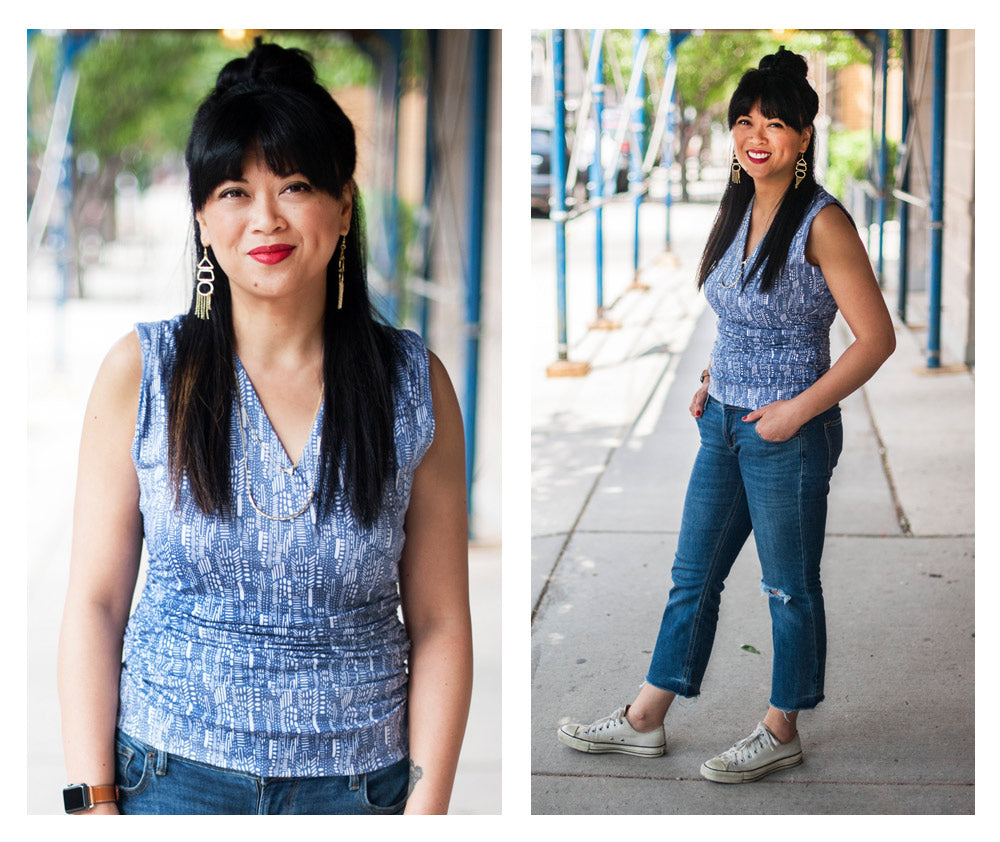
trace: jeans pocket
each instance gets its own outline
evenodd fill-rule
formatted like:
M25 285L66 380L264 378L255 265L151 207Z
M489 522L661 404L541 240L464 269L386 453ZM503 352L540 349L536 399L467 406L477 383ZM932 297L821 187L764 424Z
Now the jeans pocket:
M842 417L838 416L824 423L824 430L827 442L828 456L828 474L832 476L833 471L839 460L843 445L843 436Z
M362 806L367 812L384 815L401 813L405 807L409 794L409 759L405 758L387 767L360 775L359 798Z
M149 784L154 772L155 750L146 744L119 731L116 735L116 781L121 796L132 796L141 793Z

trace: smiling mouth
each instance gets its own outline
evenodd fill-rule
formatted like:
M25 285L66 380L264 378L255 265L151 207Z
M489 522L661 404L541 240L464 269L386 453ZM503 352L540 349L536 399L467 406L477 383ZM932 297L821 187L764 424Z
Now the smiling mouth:
M248 252L249 256L258 262L269 265L273 265L282 261L290 255L294 249L294 246L286 244L275 244L258 247Z
M750 161L757 163L765 161L771 156L771 153L758 151L748 151L746 154Z

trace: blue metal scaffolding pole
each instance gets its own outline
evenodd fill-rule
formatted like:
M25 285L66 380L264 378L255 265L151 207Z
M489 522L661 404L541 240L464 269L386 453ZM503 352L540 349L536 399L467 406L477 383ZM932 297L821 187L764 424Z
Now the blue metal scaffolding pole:
M912 71L912 30L902 30L903 69L903 91L901 121L901 135L904 140L904 146L900 153L906 157L905 164L902 168L899 189L906 194L909 190L909 158L910 154L909 141L910 117L910 75ZM897 293L897 313L901 321L905 324L907 315L908 272L909 264L908 256L909 224L909 202L900 200L898 204L899 232L898 288Z
M490 30L476 30L471 34L472 42L471 81L469 87L469 146L467 196L468 228L469 232L468 264L466 268L466 346L465 365L466 385L465 426L467 498L470 514L472 510L472 489L476 443L481 298L483 255L485 165L487 138L490 44Z
M877 204L879 236L877 264L879 285L884 285L884 236L888 202L888 159L886 118L887 114L887 87L889 39L888 30L878 30L881 82L879 179L878 183L879 189Z
M431 223L434 190L436 146L434 139L436 127L434 119L436 104L435 90L438 76L437 64L438 60L438 32L430 29L427 33L428 65L428 75L426 96L425 149L424 184L422 215L422 240L423 246L422 277L425 281L430 279L432 270L432 246ZM418 297L418 320L421 336L426 339L429 335L430 323L430 305L426 294Z
M930 236L928 312L927 368L940 368L941 296L943 236L945 103L946 91L947 30L934 30L933 40L933 67L934 81L932 130L931 135Z
M594 150L590 178L592 192L591 197L596 200L594 214L595 220L596 302L597 316L600 320L604 314L604 295L603 212L603 178L601 154L603 147L604 67L603 60L603 30L593 30L591 40L592 59L594 70L591 82L594 118Z
M665 249L669 252L672 246L671 229L672 195L672 180L671 176L674 159L674 131L675 127L674 98L675 94L673 90L670 95L670 103L666 120L666 130L663 145L663 165L666 175L666 186L664 199L666 220L665 233ZM665 45L664 54L664 81L670 79L670 71L675 61L674 50L676 45L675 34L671 31Z
M565 191L567 162L566 157L565 128L566 111L565 104L565 55L564 46L565 30L555 29L552 34L553 77L554 83L554 128L552 134L552 209L550 216L555 225L556 244L557 304L557 360L568 360L566 269L566 202Z
M638 276L640 256L640 208L643 197L641 188L643 179L642 164L643 151L640 142L645 130L645 111L644 107L645 91L644 69L640 63L645 55L643 48L649 29L640 29L633 32L633 75L638 74L634 106L632 113L633 132L630 147L630 160L629 183L633 196L634 218L633 259L634 278Z

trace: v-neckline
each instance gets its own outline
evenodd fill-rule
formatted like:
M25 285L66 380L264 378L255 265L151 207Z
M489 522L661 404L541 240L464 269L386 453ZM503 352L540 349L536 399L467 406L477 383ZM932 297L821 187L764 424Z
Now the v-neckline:
M284 473L293 474L302 463L317 435L317 431L324 412L325 402L321 399L298 460L293 460L279 437L250 377L238 355L234 352L234 360L237 373L238 405L246 415L247 425L252 431L253 436L263 427L263 431L269 442L260 442L265 448L265 457L269 457L272 451L276 449L284 463L278 466ZM263 423L257 423L251 414L249 408L251 402ZM241 387L241 378L245 382L246 390ZM241 425L243 419L237 419Z
M738 258L744 267L749 264L756 254L764 237L766 237L767 231L765 230L764 235L755 243L753 248L748 255L747 251L752 214L755 202L755 197L752 197L748 206L745 216Z

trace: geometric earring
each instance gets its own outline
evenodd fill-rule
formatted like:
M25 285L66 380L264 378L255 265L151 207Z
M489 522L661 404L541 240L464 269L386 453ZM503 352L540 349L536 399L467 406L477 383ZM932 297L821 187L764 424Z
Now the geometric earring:
M734 151L732 162L731 171L731 181L735 184L739 184L740 180L741 168L736 155Z
M211 308L211 297L214 290L214 267L209 258L206 250L202 260L197 267L197 276L195 312L195 316L200 319L208 319Z
M796 163L795 168L795 187L796 189L808 173L808 165L804 157L804 153L800 153L800 157Z

